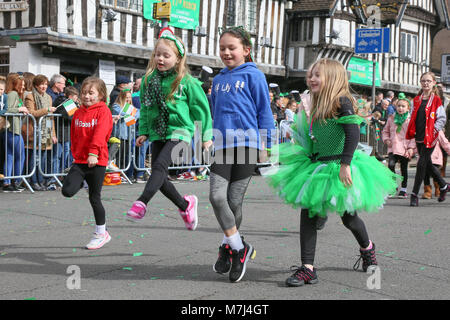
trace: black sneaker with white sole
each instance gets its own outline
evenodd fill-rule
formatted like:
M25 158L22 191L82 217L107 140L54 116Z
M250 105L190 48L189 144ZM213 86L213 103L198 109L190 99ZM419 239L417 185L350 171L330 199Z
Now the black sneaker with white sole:
M248 261L255 258L256 252L254 248L249 244L243 241L244 247L240 250L232 250L231 257L231 269L229 275L229 280L232 282L236 282L240 281L243 277L246 271L246 266Z
M213 266L213 270L217 273L221 274L225 274L229 272L231 267L231 249L229 245L227 244L222 244L219 248L218 258L216 262Z

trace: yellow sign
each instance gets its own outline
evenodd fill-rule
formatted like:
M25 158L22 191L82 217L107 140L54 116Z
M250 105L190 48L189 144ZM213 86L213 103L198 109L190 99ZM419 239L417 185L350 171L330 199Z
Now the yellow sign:
M171 6L171 2L158 2L153 4L153 19L158 20L164 19L168 19L170 21Z

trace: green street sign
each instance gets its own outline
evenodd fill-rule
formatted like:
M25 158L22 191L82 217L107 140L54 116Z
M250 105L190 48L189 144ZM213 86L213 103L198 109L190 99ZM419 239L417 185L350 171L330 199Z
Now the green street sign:
M199 24L200 0L192 0L188 1L182 0L171 0L171 9L170 20L167 25L183 29L195 29ZM144 18L150 20L155 21L153 18L153 4L157 2L162 2L157 0L143 0L143 10Z
M352 83L370 86L372 86L373 70L373 62L371 61L355 57L352 57L348 64L347 70L350 71L351 75L349 82ZM376 63L376 67L375 84L377 86L381 86L380 75L378 63Z

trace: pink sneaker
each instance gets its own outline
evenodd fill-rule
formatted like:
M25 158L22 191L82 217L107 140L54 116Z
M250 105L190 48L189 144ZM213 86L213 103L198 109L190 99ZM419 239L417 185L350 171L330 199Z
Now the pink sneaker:
M135 201L132 206L131 209L129 209L126 216L129 221L137 222L142 220L146 213L146 204L140 201Z
M184 198L188 203L188 207L185 212L184 212L179 209L179 212L185 223L187 229L192 231L196 229L198 221L197 209L198 201L197 197L194 195L185 195Z

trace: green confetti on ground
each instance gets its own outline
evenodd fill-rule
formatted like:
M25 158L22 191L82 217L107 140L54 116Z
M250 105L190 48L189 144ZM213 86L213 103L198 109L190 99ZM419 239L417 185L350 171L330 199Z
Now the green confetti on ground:
M282 231L288 231L288 229L286 228L282 228Z
M123 270L127 270L131 271L133 269L130 267L123 267Z
M420 267L419 271L420 270L422 271L425 270L425 267Z
M164 217L165 215L161 213L160 216Z
M28 298L23 299L25 300L36 300L36 298L34 297L30 297Z
M346 288L341 290L343 293L347 293L351 292L351 289Z
M423 233L426 235L432 232L432 230L430 229L427 230Z
M273 257L271 256L267 256L266 259L273 259Z
M133 257L138 257L143 255L143 253L141 252L135 252L137 253L133 253Z
M76 252L77 250L75 247L73 250L72 248L72 252Z
M133 244L133 241L131 240L129 240L129 244Z
M390 252L384 255L385 256L391 256L395 254L395 252Z
M154 280L156 280L160 278L158 277L152 277L149 279Z
M17 41L21 40L20 39L20 36L16 35L14 35L10 36L11 39Z

